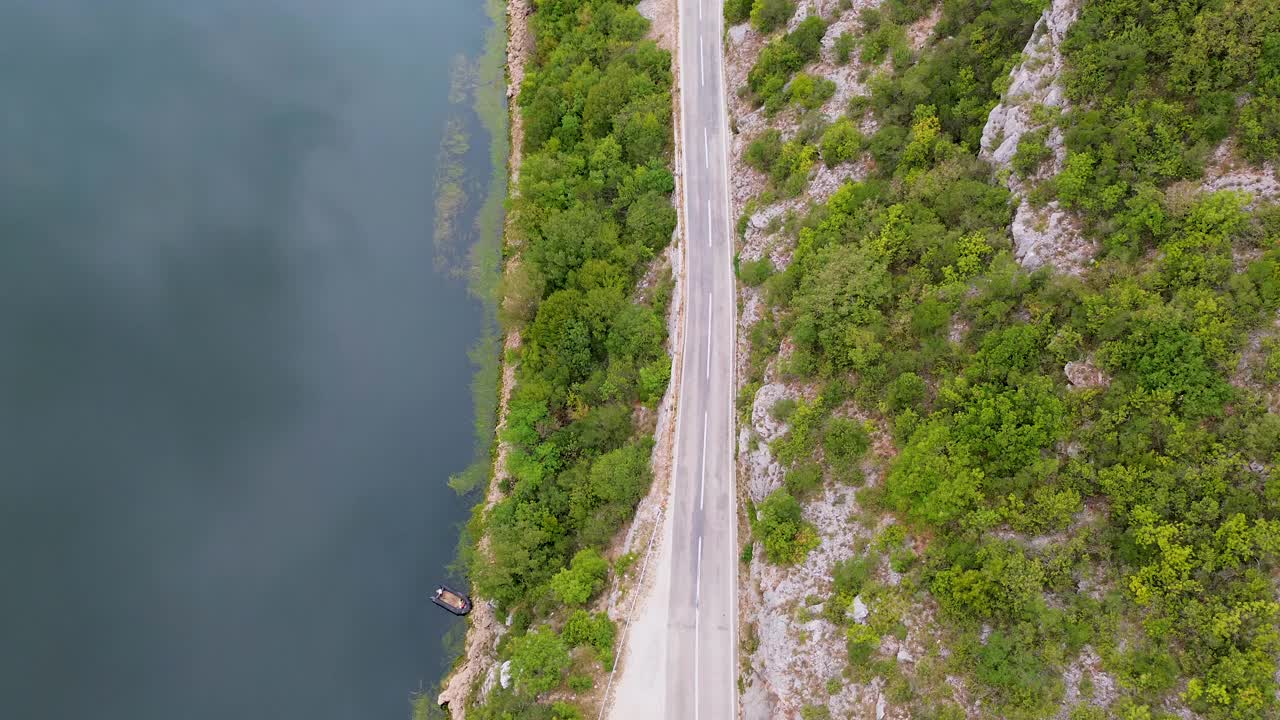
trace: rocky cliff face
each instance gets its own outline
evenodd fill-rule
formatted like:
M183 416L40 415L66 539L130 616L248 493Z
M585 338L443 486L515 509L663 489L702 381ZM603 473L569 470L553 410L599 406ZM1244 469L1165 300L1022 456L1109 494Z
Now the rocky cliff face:
M1061 45L1080 8L1080 0L1055 0L1039 20L1024 52L1025 60L1013 71L1005 99L993 109L984 128L980 156L999 165L1008 167L1016 151L1018 143L1026 133L1043 125L1032 118L1032 110L1037 105L1052 108L1063 108L1067 104L1061 78L1065 61L1061 52ZM1048 144L1054 149L1055 172L1060 167L1065 155L1060 131L1054 128Z
M980 156L1007 173L1007 183L1018 204L1011 229L1017 261L1031 270L1048 265L1062 272L1077 274L1082 273L1096 253L1096 245L1084 238L1075 217L1055 201L1038 208L1032 206L1026 196L1032 182L1054 175L1061 170L1066 154L1062 130L1050 123L1056 112L1066 108L1067 102L1061 79L1065 61L1060 48L1067 32L1079 13L1081 0L1054 0L1038 22L1024 52L1025 60L1012 72L1010 85L1003 101L992 110L982 136ZM1018 145L1028 133L1047 129L1045 144L1053 154L1031 177L1020 177L1012 164Z

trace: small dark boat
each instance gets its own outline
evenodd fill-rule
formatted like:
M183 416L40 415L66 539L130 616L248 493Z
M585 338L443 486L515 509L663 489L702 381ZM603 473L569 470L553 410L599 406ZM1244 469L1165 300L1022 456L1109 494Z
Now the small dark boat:
M433 602L454 615L461 616L467 615L472 610L472 603L469 597L462 593L442 585L437 588L432 598Z

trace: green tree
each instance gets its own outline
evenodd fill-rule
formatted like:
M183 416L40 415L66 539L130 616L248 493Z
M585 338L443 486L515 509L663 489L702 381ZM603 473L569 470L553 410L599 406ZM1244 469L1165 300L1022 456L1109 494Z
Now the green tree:
M855 43L853 35L847 31L841 33L837 38L835 45L836 60L838 65L846 65L848 62Z
M677 218L676 211L667 195L659 192L649 192L639 197L628 209L624 237L627 242L645 247L650 256L668 245L676 228Z
M753 4L752 0L725 0L724 7L724 15L728 24L735 25L743 22L749 19Z
M573 611L566 622L562 635L563 640L572 647L587 645L595 650L603 665L607 668L613 664L613 649L617 631L616 626L605 613L590 613L582 609Z
M778 489L768 496L758 508L758 517L755 524L755 531L763 544L769 561L778 564L794 564L801 561L818 543L816 528L804 521L799 503L786 490Z
M790 0L753 0L750 15L751 24L761 33L769 33L783 25L791 18L795 11L795 4Z
M822 158L829 168L855 158L862 149L864 142L864 138L853 121L848 118L840 118L825 130L820 141L820 150Z
M892 466L886 478L887 498L896 511L907 513L918 520L935 525L946 525L957 522L982 502L983 472L973 466L975 462L962 443L954 443L948 424L941 421L931 421L915 432Z
M567 605L583 605L597 592L603 587L608 570L608 563L594 548L588 548L578 552L573 558L570 567L563 569L551 578L551 590L561 602Z
M510 646L511 675L516 687L522 692L536 696L554 689L559 686L570 663L569 652L561 638L549 627L543 626L535 630L512 640Z

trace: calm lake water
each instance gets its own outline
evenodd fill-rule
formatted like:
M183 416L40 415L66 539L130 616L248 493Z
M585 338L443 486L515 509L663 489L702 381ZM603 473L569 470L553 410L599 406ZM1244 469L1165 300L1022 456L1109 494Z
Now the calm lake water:
M488 179L487 140L467 105L450 104L450 65L458 54L478 57L489 21L480 0L8 0L0 5L0 577L0 716L8 720L209 720L406 718L412 690L433 687L448 663L440 638L457 621L428 603L429 590L444 576L470 502L444 484L474 457L472 368L466 353L481 334L484 314L462 282L439 268L432 240L434 183L446 120L460 116L472 139L464 159L470 189Z

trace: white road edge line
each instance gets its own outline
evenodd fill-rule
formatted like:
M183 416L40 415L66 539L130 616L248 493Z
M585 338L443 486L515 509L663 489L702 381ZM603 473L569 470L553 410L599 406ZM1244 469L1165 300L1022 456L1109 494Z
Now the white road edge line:
M708 131L705 125L704 128L704 167L709 170L709 150Z

